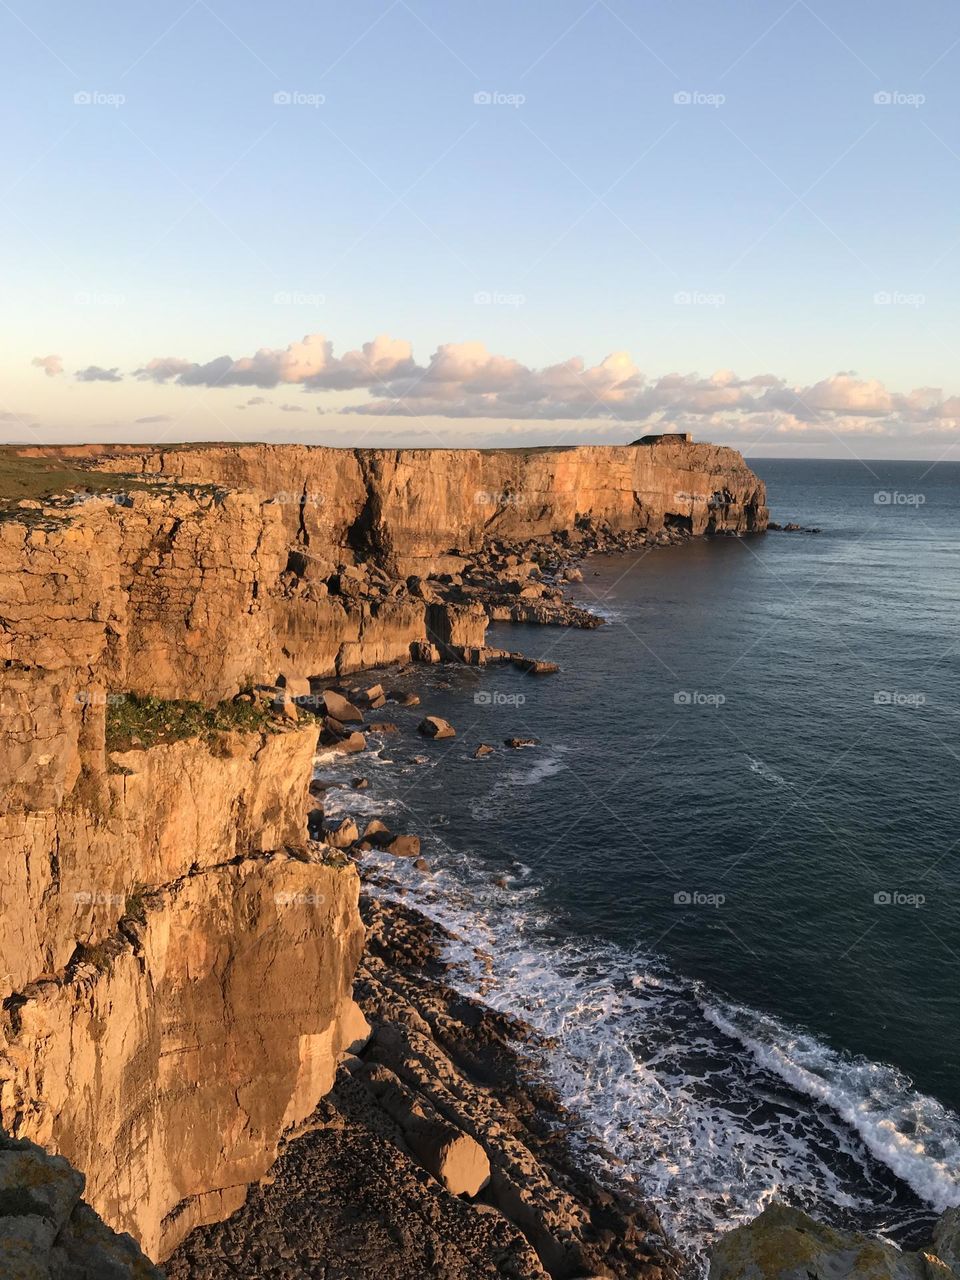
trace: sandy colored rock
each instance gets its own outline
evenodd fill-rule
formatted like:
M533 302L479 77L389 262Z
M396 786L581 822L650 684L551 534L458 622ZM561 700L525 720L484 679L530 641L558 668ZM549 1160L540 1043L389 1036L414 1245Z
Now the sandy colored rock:
M420 722L417 727L420 734L425 737L437 740L456 737L456 732L452 725L441 717L433 716L426 716Z

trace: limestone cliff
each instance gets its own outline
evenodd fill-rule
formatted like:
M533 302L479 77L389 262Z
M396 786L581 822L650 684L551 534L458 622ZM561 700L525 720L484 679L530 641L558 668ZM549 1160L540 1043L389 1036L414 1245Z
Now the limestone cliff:
M443 650L480 661L489 611L468 593L454 598L424 580L435 572L456 583L467 560L487 547L589 529L667 535L761 531L766 521L763 486L733 451L666 442L649 446L531 451L362 451L260 446L72 451L86 465L118 473L114 492L28 500L0 517L0 964L0 1128L63 1155L87 1177L87 1200L110 1227L129 1232L153 1256L163 1257L193 1225L228 1214L269 1166L283 1131L304 1118L331 1084L339 1055L356 1034L351 984L363 941L356 873L308 844L305 817L318 729L277 721L121 744L107 738L108 712L131 695L213 704L284 673L320 676ZM563 621L548 588L531 581L532 565L519 563L504 586L513 620Z

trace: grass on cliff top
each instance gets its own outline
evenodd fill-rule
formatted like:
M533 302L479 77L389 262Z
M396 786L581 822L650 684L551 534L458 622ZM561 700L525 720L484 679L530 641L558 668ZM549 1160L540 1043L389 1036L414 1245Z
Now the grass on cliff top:
M225 701L210 709L197 702L168 700L132 695L109 698L106 710L106 747L109 752L121 752L133 749L142 749L191 738L214 740L218 734L230 731L259 732L276 730L280 724L270 710L251 702Z
M116 492L139 486L137 478L124 474L100 472L72 465L68 459L25 457L18 453L15 446L0 447L0 508L9 509L22 499L41 500L54 494L82 489L92 492Z

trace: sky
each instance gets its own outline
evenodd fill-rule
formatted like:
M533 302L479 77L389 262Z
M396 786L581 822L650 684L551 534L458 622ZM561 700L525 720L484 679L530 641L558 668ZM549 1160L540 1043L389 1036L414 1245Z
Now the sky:
M466 445L624 442L650 431L681 430L761 456L960 458L960 6L945 2L717 0L354 0L348 5L302 0L173 0L168 4L1 0L0 93L6 123L0 184L3 342L0 346L0 437L7 441L269 439L345 445Z

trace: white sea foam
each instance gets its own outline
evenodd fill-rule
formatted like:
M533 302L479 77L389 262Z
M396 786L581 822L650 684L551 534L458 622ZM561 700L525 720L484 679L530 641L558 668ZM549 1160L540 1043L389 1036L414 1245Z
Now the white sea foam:
M779 786L791 786L791 784L763 761L749 756L746 757L749 762L750 771L755 773L765 780Z
M588 937L564 937L543 904L541 888L531 870L515 859L503 873L426 835L431 874L425 876L406 862L373 853L366 862L383 897L401 896L456 935L448 950L453 983L498 1009L520 1015L552 1041L540 1060L544 1073L584 1124L574 1134L584 1159L631 1182L655 1204L672 1236L697 1254L717 1233L755 1216L772 1198L785 1195L817 1214L880 1226L904 1224L924 1213L897 1178L934 1210L960 1203L960 1118L914 1089L894 1068L851 1058L756 1011L727 1004L699 985L675 975L656 957ZM329 792L338 813L367 811L367 793Z

